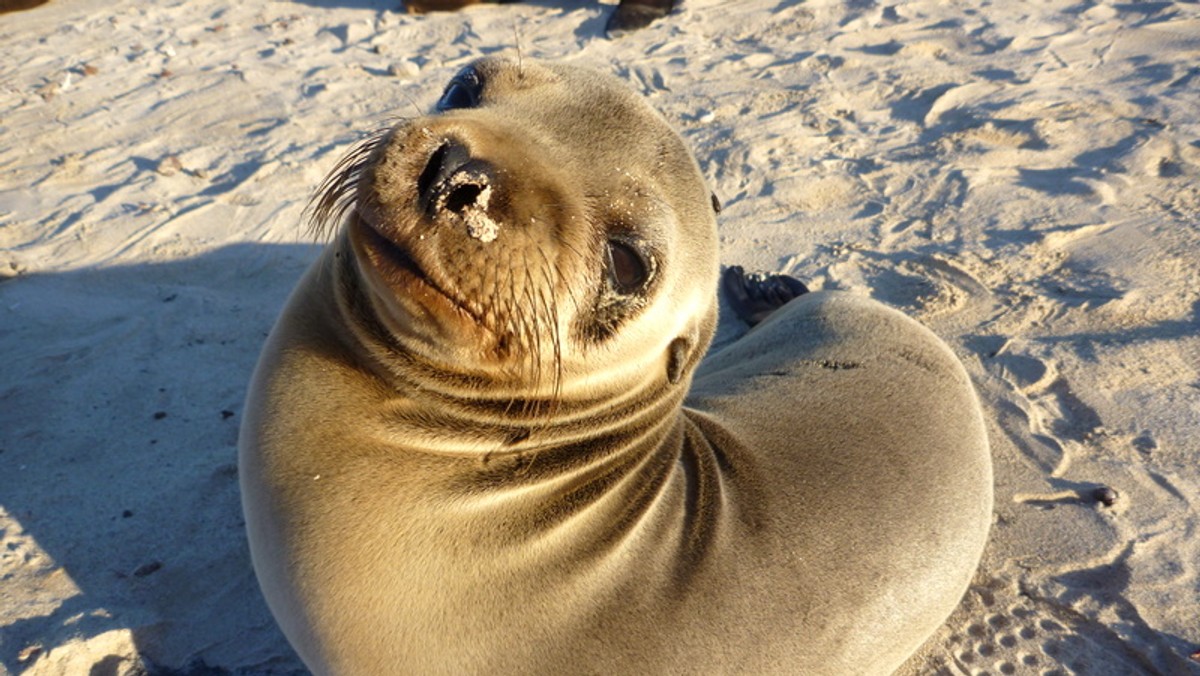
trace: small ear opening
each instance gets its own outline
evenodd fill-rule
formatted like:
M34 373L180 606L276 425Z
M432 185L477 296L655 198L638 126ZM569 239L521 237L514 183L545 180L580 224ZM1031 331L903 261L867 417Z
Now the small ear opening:
M690 340L684 337L678 337L670 343L668 348L667 363L667 375L668 381L672 384L678 384L682 377L687 366L692 344Z

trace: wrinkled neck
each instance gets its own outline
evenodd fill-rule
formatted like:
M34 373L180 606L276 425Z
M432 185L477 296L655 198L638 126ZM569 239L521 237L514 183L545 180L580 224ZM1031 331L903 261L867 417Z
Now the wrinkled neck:
M682 401L690 384L690 375L669 383L663 369L639 373L619 383L606 383L601 387L572 387L570 394L547 392L547 388L525 387L509 373L464 374L424 360L400 343L378 318L351 255L335 252L331 267L337 271L322 282L321 296L334 300L330 310L340 315L334 325L345 328L346 354L361 355L361 368L379 381L380 389L386 393L382 409L389 427L401 432L397 441L409 451L476 459L484 463L506 456L536 458L538 466L547 467L561 463L568 469L587 461L604 462L614 455L641 457L661 447L679 418Z
M519 566L571 577L571 584L611 584L616 570L658 568L664 574L638 583L656 585L666 599L701 566L730 506L722 449L713 446L711 424L681 406L691 383L691 363L677 382L670 382L663 367L614 385L552 399L497 395L486 382L451 376L409 354L385 330L356 286L357 275L335 272L346 260L325 260L304 294L310 303L295 310L302 315L323 315L308 325L324 333L314 344L335 352L329 360L356 372L364 406L356 404L354 430L348 430L346 441L375 475L371 490L390 490L397 510L419 509L435 526L444 545L485 553L497 571Z
M678 381L670 382L665 366L595 388L572 388L571 394L552 398L519 397L483 379L449 374L405 351L374 315L355 274L336 274L320 295L337 301L326 308L343 316L331 325L342 327L343 354L355 355L379 405L372 407L371 435L389 463L399 463L407 474L435 467L439 490L422 492L421 501L438 515L447 531L473 533L471 547L485 547L513 565L558 565L568 556L576 573L607 571L609 556L636 550L679 567L658 583L680 585L700 563L722 521L719 512L726 508L723 451L712 443L714 423L682 407L699 354L692 354ZM489 525L485 534L464 525L482 517ZM544 551L549 558L531 557L530 551Z

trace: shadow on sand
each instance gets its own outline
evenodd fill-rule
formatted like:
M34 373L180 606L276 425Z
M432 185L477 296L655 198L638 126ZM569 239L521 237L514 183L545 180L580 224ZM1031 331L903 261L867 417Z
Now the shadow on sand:
M129 630L135 651L152 674L288 674L305 672L275 625L259 594L246 547L237 483L236 440L245 388L265 337L290 289L319 249L311 245L238 244L186 260L23 276L0 283L0 465L0 537L3 541L4 610L0 614L0 672L21 673L40 660L68 661L88 640L115 630ZM131 654L89 656L90 674L127 673ZM72 586L79 592L58 603Z

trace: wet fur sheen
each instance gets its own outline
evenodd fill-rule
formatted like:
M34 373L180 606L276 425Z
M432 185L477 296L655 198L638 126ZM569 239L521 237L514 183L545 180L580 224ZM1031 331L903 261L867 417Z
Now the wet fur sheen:
M240 442L240 477L253 560L266 600L292 644L316 674L469 673L888 673L909 657L956 606L978 562L990 523L991 471L983 421L966 373L943 342L903 314L849 293L817 292L793 300L737 342L703 359L716 322L717 238L709 191L683 142L647 104L610 77L571 67L486 59L475 66L485 84L479 107L410 120L369 138L333 175L314 205L318 220L338 227L327 249L298 285L269 339L251 385ZM458 214L424 208L417 185L440 147L458 142L489 167L487 215L501 225L494 242L471 237ZM606 278L605 245L613 237L633 242L654 261L653 280L615 305Z

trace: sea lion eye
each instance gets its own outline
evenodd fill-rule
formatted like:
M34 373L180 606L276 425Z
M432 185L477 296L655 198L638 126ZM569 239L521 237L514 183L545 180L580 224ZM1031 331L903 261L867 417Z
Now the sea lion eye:
M719 199L715 193L711 193L711 203L714 214L719 214L722 210L722 205Z
M477 71L473 67L469 66L462 70L450 81L436 105L436 111L445 112L450 110L476 107L480 101L483 83Z
M650 265L640 252L633 246L621 240L610 239L608 243L608 255L609 259L608 274L614 290L622 294L629 294L639 290L646 284L650 277L651 271Z

